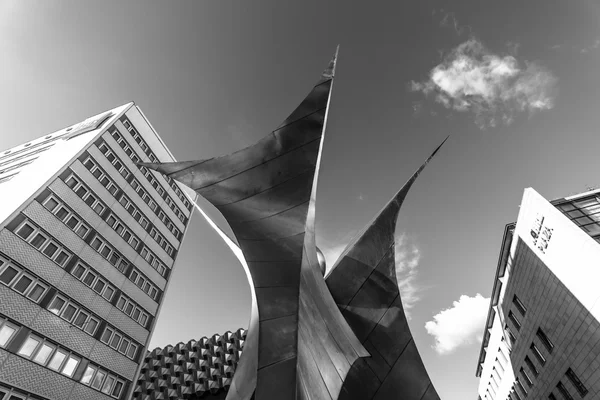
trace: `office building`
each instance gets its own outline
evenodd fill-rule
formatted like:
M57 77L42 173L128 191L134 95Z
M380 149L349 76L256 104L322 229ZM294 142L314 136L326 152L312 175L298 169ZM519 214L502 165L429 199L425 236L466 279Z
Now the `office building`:
M476 375L480 378L479 399L507 400L542 399L595 399L600 397L600 294L597 283L600 279L600 246L598 242L600 231L600 191L596 190L549 202L529 187L524 193L517 221L505 228Z
M132 393L135 377L143 360L178 253L189 222L196 194L183 186L152 171L136 166L137 162L175 161L172 155L139 108L132 102L27 143L0 152L0 399L96 400L125 399Z

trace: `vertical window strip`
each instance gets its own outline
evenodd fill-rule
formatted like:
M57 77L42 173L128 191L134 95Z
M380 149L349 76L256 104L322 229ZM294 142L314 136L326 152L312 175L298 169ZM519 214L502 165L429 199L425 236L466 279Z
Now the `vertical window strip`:
M550 340L543 330L540 328L537 329L536 335L549 352L552 353L554 346L554 345Z
M566 375L569 379L580 395L582 397L584 397L588 392L587 388L585 386L578 377L570 366L566 372Z

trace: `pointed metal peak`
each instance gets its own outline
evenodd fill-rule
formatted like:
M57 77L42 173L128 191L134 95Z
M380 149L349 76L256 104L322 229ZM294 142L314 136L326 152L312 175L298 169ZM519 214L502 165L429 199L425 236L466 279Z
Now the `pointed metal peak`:
M323 81L334 78L335 74L336 63L337 61L339 50L339 44L336 49L336 51L330 62L328 66L323 72L321 77L321 81Z

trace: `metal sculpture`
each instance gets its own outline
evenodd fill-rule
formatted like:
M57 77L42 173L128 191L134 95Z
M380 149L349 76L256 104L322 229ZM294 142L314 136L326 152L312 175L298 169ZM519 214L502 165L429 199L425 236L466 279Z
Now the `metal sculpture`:
M238 246L229 238L199 209L235 252L246 270L251 288L253 303L247 342L227 397L228 400L300 399L388 399L391 392L405 399L437 399L415 347L403 313L395 277L389 266L393 261L393 236L397 213L408 189L437 149L354 245L348 249L325 282L315 242L314 222L317 179L337 56L338 52L309 94L289 117L274 131L256 144L232 154L207 160L143 165L184 183L213 204L227 220L237 240ZM407 393L392 381L403 371L407 373L402 382L411 382L414 367L419 379L427 379L427 385L409 385ZM363 315L356 309L364 305L380 307ZM388 361L373 351L393 350ZM404 343L408 337L410 343L399 350L393 346L397 339ZM366 288L355 285L361 280L346 276L358 272ZM391 320L388 326L376 317L381 314ZM375 295L376 301L362 299L369 295ZM347 282L354 284L346 288L341 288ZM385 263L377 262L386 256Z

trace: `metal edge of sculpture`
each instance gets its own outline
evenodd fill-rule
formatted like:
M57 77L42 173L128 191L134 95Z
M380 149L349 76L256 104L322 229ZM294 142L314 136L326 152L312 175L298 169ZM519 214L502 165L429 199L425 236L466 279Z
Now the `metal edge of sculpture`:
M305 399L379 399L387 393L404 394L403 389L393 382L398 373L406 373L403 381L410 386L406 399L437 399L414 343L404 316L393 269L389 268L393 260L394 229L399 208L408 190L418 175L443 144L441 144L353 245L348 247L325 281L315 243L314 221L317 180L338 51L311 92L280 126L256 144L226 156L198 161L141 164L187 185L211 203L224 216L235 236L239 246L221 230L198 205L197 208L235 253L246 271L251 290L252 308L247 340L226 400ZM409 340L396 358L388 360L375 352L394 348L395 340ZM427 382L421 394L414 380L423 380L421 373L414 377L412 367L423 372ZM382 321L389 321L402 337L397 339ZM370 312L360 313L363 305L378 307ZM346 282L353 282L354 286L341 288ZM378 340L385 342L381 346L372 344ZM347 275L359 274L355 280ZM364 299L371 294L375 299Z

